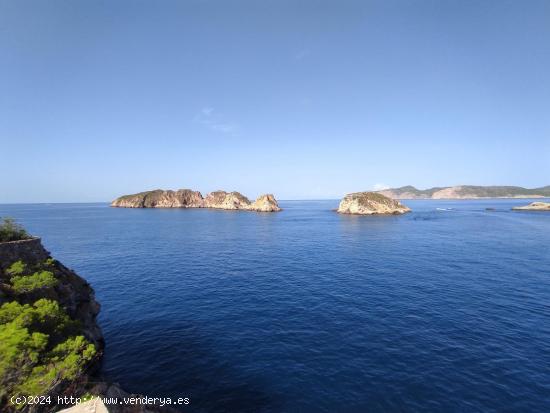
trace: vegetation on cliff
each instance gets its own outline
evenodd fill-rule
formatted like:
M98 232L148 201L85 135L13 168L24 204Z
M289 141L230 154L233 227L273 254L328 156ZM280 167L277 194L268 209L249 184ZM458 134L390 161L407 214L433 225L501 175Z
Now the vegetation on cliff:
M86 364L92 360L96 353L96 347L79 334L79 324L70 319L56 301L45 299L39 299L31 305L14 301L3 304L0 311L0 397L6 403L12 395L33 396L45 395L63 380L72 380L81 374ZM15 406L21 408L25 406Z
M30 408L24 404L13 405L9 399L13 396L45 396L61 390L82 375L98 354L98 347L85 337L85 329L81 319L69 315L68 310L59 301L55 287L63 281L65 285L65 291L70 291L68 284L72 279L65 274L66 269L51 258L36 261L19 259L13 262L6 262L6 255L1 255L0 260L0 411L25 411ZM12 236L15 232L25 239L30 238L26 232L12 221L8 221L10 236L2 239L17 240ZM39 241L34 238L26 242ZM74 301L75 297L65 298ZM48 254L42 249L41 253Z
M17 293L21 293L30 292L37 289L51 287L55 286L58 282L51 271L46 271L42 270L29 275L25 275L17 276L11 278L11 282L13 290Z
M25 230L25 229L18 224L12 219L5 217L0 224L0 242L6 242L22 240L31 238L29 234Z

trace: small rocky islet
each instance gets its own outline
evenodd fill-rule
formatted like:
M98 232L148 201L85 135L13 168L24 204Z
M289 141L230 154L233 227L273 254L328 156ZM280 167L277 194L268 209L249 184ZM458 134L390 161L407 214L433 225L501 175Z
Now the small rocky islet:
M343 214L366 215L400 215L411 211L412 210L398 201L376 192L358 192L356 193L347 194L341 201L337 210L337 212Z
M258 197L253 203L245 196L238 192L215 191L208 194L204 199L200 192L188 189L181 189L176 191L157 189L159 190L148 191L135 194L122 196L114 200L111 204L112 207L129 208L207 208L229 210L239 210L261 212L276 212L281 211L276 199L272 194L265 194Z
M525 211L546 211L550 212L550 203L546 202L534 202L528 205L513 207L512 210Z

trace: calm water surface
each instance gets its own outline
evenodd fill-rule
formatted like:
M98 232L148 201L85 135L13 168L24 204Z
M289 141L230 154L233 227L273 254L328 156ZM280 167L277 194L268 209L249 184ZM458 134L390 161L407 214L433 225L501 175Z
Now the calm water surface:
M488 201L407 201L415 212L401 217L373 217L343 216L330 211L338 201L281 202L284 212L273 214L204 210L146 210L114 209L102 204L0 205L0 215L14 216L32 232L41 236L46 247L57 258L91 282L102 305L100 320L107 342L104 375L130 390L152 396L191 397L191 405L183 411L211 412L550 412L550 213L510 212L510 206L527 203L523 200L492 200ZM489 205L497 211L484 211ZM435 208L454 208L444 212Z

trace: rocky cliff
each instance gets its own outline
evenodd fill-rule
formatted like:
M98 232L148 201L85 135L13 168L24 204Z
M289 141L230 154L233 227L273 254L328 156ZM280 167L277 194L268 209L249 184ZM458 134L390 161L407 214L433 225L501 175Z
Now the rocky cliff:
M550 212L550 203L544 202L534 202L530 204L525 206L522 206L514 207L511 209L515 210L536 211L546 211Z
M337 212L345 214L373 215L378 214L401 214L412 211L409 208L397 201L375 192L359 192L346 195L342 200L339 205Z
M255 202L251 202L248 198L238 192L213 191L203 198L200 192L187 189L182 189L177 191L167 190L157 190L122 196L118 198L111 203L111 207L140 208L207 208L231 210L240 210L262 212L275 212L281 210L274 196L270 194L260 196Z
M87 281L55 259L44 248L39 237L0 243L0 411L8 413L47 413L59 410L62 406L57 405L58 397L82 397L86 395L105 397L144 397L127 393L117 385L105 382L96 375L103 354L104 342L101 330L96 321L100 308L92 288ZM109 406L109 413L119 413L175 412L172 408L153 405ZM43 404L15 404L10 401L13 396L45 396ZM85 405L72 411L88 412Z
M466 185L447 187L437 187L421 190L409 185L404 187L387 189L377 192L381 194L394 199L467 199L490 198L527 198L550 197L550 186L531 189L514 186L480 186Z
M44 412L53 411L53 405L14 405L10 400L13 395L50 396L53 401L66 394L82 391L82 383L88 381L88 375L98 367L104 348L103 336L95 318L101 308L95 299L94 290L85 280L56 260L44 249L38 237L0 243L0 341L7 340L0 344L0 411Z
M276 200L272 194L266 194L258 197L255 202L251 204L250 209L254 211L263 212L276 212L281 210Z
M122 196L113 201L110 205L114 207L137 208L198 208L203 207L204 200L200 192L187 189L181 189L176 191L168 190L166 191L158 189L159 190L148 191L135 194Z
M202 207L206 208L210 208L232 210L246 210L250 209L251 203L249 199L238 192L215 191L208 194L204 200Z
M32 239L0 243L0 304L15 300L23 304L30 304L41 298L57 301L69 316L71 318L80 322L84 336L95 345L99 350L103 350L103 338L100 328L96 322L96 317L100 309L100 305L95 299L94 289L85 280L56 260L52 259L49 252L44 249L39 238L30 238ZM47 288L39 288L22 292L15 292L10 286L10 277L8 273L8 267L18 261L24 263L27 268L38 268L48 261L47 268L54 275L56 282L54 286Z

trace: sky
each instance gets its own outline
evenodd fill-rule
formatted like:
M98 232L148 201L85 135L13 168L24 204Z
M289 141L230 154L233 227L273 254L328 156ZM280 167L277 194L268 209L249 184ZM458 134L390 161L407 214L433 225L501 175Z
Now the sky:
M349 192L412 184L419 188L464 184L538 187L550 184L550 0L493 0L268 1L20 0L0 0L0 203L109 201L120 195L153 189L236 190L252 198L264 193L274 193L278 199L313 199L338 198Z

